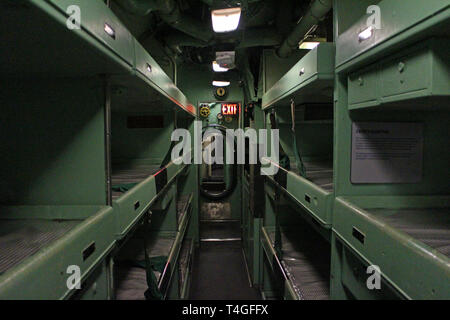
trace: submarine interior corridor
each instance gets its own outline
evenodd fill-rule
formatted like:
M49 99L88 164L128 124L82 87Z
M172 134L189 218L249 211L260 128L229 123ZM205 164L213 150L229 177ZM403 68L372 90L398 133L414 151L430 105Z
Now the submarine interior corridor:
M450 300L450 71L450 2L444 0L0 0L0 14L0 300L430 300Z

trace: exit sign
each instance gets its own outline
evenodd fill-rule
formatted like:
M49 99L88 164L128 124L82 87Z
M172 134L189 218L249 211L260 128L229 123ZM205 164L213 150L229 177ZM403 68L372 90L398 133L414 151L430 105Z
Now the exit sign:
M222 103L221 107L221 111L222 115L227 116L233 116L238 114L240 105L239 103Z

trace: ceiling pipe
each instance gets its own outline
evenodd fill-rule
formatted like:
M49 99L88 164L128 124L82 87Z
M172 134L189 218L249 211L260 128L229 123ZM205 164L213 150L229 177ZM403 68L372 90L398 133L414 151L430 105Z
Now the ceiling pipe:
M206 42L177 31L167 34L164 38L164 44L172 50L178 54L182 52L181 47L189 46L190 47L195 47L200 48L207 47L214 44L214 41L210 41Z
M223 7L227 7L233 5L241 5L247 3L247 4L262 1L260 0L239 0L227 1L207 0L200 0L204 3L211 8L212 7L213 7L216 5L222 5Z
M313 0L308 10L294 29L287 37L281 45L277 51L278 57L284 58L288 57L293 51L297 49L299 43L311 29L321 21L330 10L332 7L332 0Z
M282 35L279 34L276 29L272 27L266 28L252 28L243 30L241 40L236 49L240 49L245 48L261 46L275 46L279 45L282 41Z
M252 28L244 31L241 34L240 39L237 43L236 50L253 47L264 46L277 46L283 41L282 37L275 28ZM211 40L207 42L185 35L179 32L173 32L168 34L164 37L164 41L167 46L179 52L181 47L185 46L203 48L201 47L206 47L220 43L223 43L227 39L217 40ZM234 41L234 38L230 38L229 41Z
M206 27L199 21L187 15L182 13L180 8L175 0L115 0L118 5L128 12L132 14L143 16L147 15L151 12L156 11L162 20L173 27L197 39L207 42L213 38L213 33L211 29Z

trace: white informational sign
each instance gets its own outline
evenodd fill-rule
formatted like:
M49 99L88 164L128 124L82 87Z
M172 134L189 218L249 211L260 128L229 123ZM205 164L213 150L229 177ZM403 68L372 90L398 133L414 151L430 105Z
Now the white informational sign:
M355 122L352 126L352 147L351 170L351 182L355 184L372 183L416 183L422 181L423 155L423 123L396 123L366 122Z

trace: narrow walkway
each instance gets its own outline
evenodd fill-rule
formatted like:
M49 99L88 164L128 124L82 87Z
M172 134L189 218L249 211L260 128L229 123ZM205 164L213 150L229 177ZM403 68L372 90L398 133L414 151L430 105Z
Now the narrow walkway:
M200 247L197 251L194 262L190 298L194 300L260 300L260 295L258 290L250 287L249 281L242 248L242 243L239 241L201 241ZM240 237L240 227L239 222L230 223L203 221L200 227L202 239L235 239Z
M250 287L241 245L241 241L233 241L229 242L203 242L197 252L193 268L193 276L190 294L190 298L194 300L259 300L260 296L257 290Z

